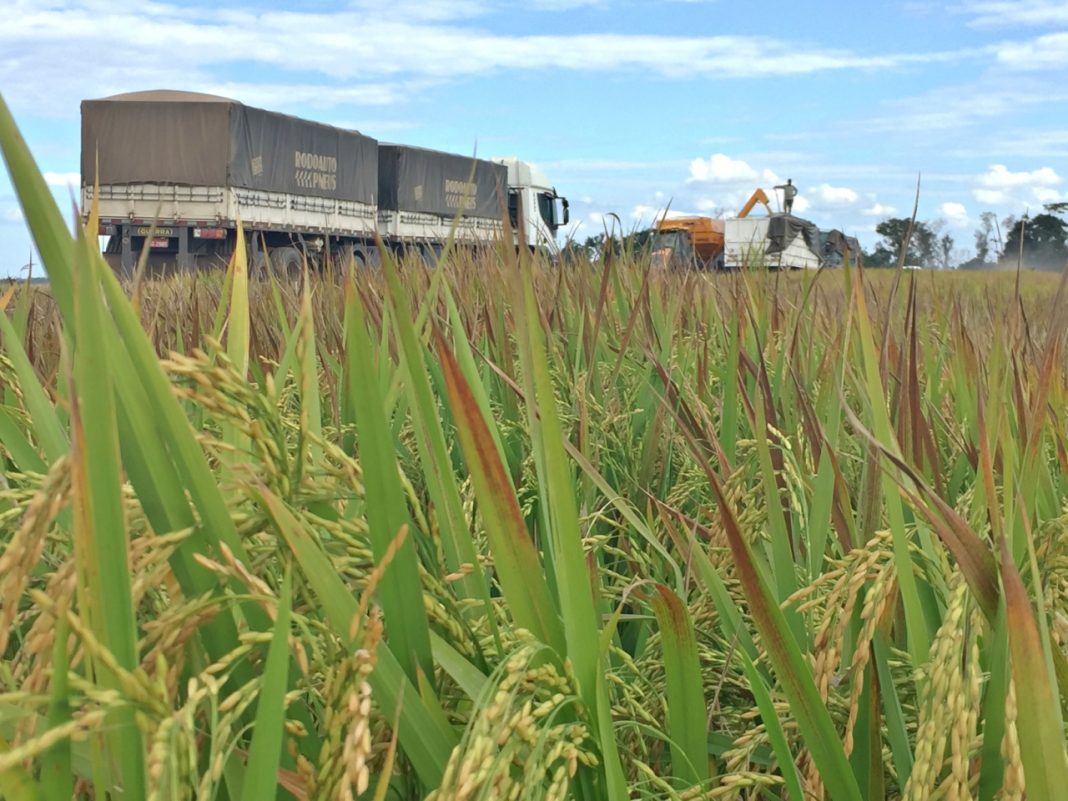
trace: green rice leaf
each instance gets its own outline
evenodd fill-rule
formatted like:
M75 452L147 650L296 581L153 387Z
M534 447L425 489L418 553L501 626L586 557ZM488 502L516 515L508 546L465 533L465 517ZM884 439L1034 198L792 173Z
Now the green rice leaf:
M658 584L650 599L656 617L663 646L663 654L666 682L667 721L671 747L673 773L686 787L707 782L710 776L709 771L706 729L706 710L693 623L687 610L677 595L664 585Z
M138 666L138 628L134 614L125 519L121 495L122 476L117 426L108 353L100 336L105 316L98 283L91 267L93 255L88 242L81 235L75 252L74 311L75 350L73 356L74 382L71 403L72 448L71 453L75 551L79 556L79 572L90 597L81 599L89 612L89 622L97 637L112 653L119 667L129 672ZM144 796L146 779L144 745L130 705L112 711L113 726L108 736L118 761L122 784L133 797ZM105 680L115 690L122 686L108 669L100 668Z
M375 370L362 302L350 282L346 302L345 325L348 391L353 403L358 434L358 454L362 468L366 490L366 513L375 557L379 562L388 550L396 533L405 526L414 531L399 474L397 459L378 384L368 378ZM403 666L410 682L415 685L417 667L429 676L433 670L427 619L422 604L410 602L423 595L413 537L408 537L386 570L386 576L379 586L379 598L385 615L387 640Z
M458 583L461 597L480 600L497 638L495 618L489 611L490 605L489 587L465 518L457 477L453 470L439 412L429 380L424 348L413 322L412 312L392 258L385 258L383 266L394 328L401 350L401 372L405 374L416 435L416 442L427 486L436 515L447 566L453 573L466 565L466 574Z
M1060 798L1068 784L1068 759L1065 752L1064 734L1060 721L1060 700L1055 691L1055 679L1049 673L1041 639L1026 588L1012 559L1006 541L1002 539L1001 556L1001 572L1006 604L1006 618L1019 717L1017 727L1028 797L1032 801L1053 801Z
M277 775L285 730L285 696L287 689L289 661L289 635L291 612L291 576L287 568L279 595L274 632L267 653L262 686L259 693L255 723L240 801L254 801L276 797L278 782Z
M543 642L562 653L565 647L563 633L537 552L526 528L514 491L486 422L456 360L442 337L438 334L436 350L443 369L451 408L458 425L457 432L474 486L502 591L517 624L528 629Z

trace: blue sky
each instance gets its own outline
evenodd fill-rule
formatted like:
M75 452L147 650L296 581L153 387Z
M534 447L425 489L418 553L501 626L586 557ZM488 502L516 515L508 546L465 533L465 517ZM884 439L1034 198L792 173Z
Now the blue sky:
M515 155L541 165L572 203L572 234L579 238L602 231L607 213L617 214L627 228L650 222L663 208L692 213L734 213L753 189L791 177L802 191L794 209L824 227L841 227L870 245L881 218L911 213L917 173L922 173L920 218L941 221L965 257L980 213L1019 214L1068 197L1068 3L1051 0L885 0L867 3L592 0L532 0L514 4L496 0L358 0L348 3L120 3L0 0L0 89L58 197L67 205L79 165L79 100L139 89L172 88L220 93L250 104L350 127L381 139L479 155ZM0 179L0 275L16 273L29 257L31 247L6 172Z

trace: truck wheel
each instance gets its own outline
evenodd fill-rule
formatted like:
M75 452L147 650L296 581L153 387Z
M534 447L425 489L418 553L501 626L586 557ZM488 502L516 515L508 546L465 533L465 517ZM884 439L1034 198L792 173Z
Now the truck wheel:
M270 265L275 277L291 280L299 280L303 272L304 259L300 251L293 247L284 247L273 250L270 255Z

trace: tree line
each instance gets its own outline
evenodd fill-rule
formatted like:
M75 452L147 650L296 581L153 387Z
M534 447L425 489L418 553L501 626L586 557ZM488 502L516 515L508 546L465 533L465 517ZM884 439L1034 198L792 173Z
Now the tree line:
M945 229L945 220L916 221L909 238L905 264L911 265L972 270L995 269L1001 264L1015 265L1019 262L1025 267L1041 270L1060 271L1068 260L1068 222L1063 218L1068 212L1068 202L1045 204L1043 212L1032 217L1011 215L999 221L993 212L983 212L979 218L979 224L974 233L974 255L966 260L958 258L957 243ZM872 267L897 266L911 221L907 218L889 218L879 223L875 230L881 238L872 251L865 253L865 264Z

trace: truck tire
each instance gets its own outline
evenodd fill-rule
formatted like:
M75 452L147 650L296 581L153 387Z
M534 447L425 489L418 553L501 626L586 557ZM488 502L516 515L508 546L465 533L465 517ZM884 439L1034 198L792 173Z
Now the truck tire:
M303 273L304 259L302 254L296 248L287 246L275 249L270 253L270 265L275 277L290 280L299 280Z

